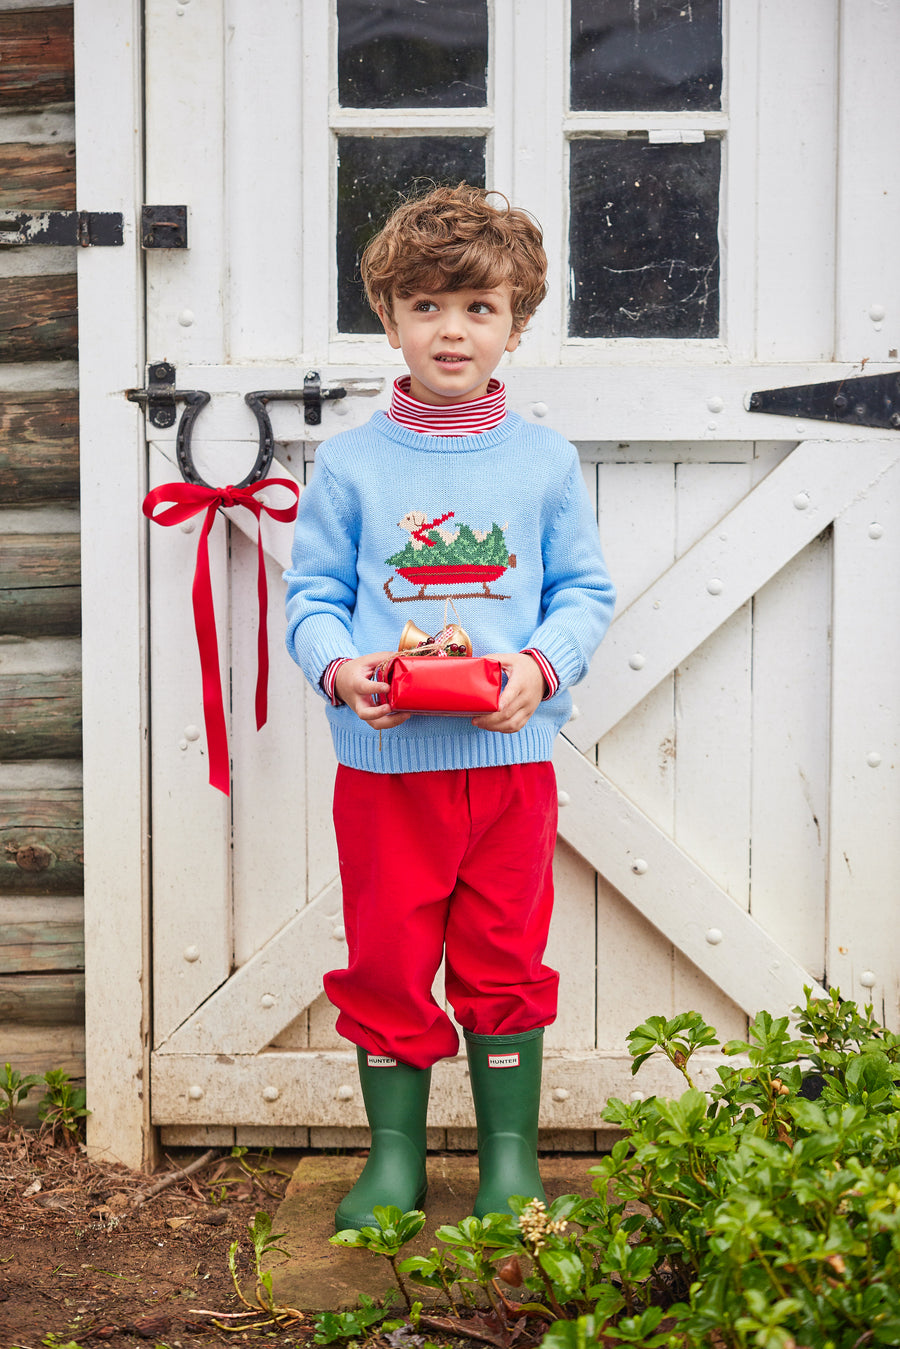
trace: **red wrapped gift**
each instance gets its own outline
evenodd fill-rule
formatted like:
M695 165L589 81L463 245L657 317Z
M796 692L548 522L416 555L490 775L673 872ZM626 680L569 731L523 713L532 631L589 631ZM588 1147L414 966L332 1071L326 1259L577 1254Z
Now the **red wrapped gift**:
M378 703L387 702L392 711L437 715L470 716L497 711L503 678L502 667L498 661L483 657L426 658L396 656L388 664L376 671L376 678L391 685L387 699L377 694Z

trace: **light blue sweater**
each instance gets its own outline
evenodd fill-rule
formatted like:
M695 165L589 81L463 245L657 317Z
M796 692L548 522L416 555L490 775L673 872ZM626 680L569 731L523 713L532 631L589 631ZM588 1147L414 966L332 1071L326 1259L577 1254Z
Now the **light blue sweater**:
M551 758L554 738L572 710L567 687L582 679L613 614L615 591L604 564L594 516L575 448L555 432L511 413L493 430L466 437L428 436L411 431L378 412L363 427L338 434L318 448L312 481L301 496L287 586L287 647L317 692L324 670L334 658L395 649L407 618L430 635L442 628L446 595L451 595L476 655L540 648L561 680L558 693L541 703L523 730L511 735L476 729L468 718L413 717L379 735L346 706L327 710L338 761L371 772L415 772L539 761ZM455 557L490 565L490 571L439 571L435 563L448 543Z

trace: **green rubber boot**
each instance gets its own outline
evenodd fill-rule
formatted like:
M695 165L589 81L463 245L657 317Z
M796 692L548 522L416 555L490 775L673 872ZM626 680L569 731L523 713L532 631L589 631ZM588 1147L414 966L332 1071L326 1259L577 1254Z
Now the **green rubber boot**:
M419 1070L381 1055L370 1055L359 1047L357 1051L359 1073L365 1107L372 1135L369 1155L360 1178L338 1207L335 1217L336 1230L361 1229L366 1226L378 1227L373 1211L375 1206L395 1205L404 1212L421 1207L427 1191L426 1166L426 1117L432 1069Z
M542 1064L543 1028L517 1035L480 1035L465 1031L470 1076L476 1115L480 1185L473 1212L479 1219L489 1212L510 1213L508 1198L515 1194L545 1200L537 1159L537 1143Z

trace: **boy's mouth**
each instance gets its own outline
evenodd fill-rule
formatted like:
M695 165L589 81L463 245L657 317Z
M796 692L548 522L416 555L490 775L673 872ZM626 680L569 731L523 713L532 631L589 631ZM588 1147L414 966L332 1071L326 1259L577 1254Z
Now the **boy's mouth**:
M466 356L458 354L438 354L434 359L440 363L451 365L462 364L468 362L470 358Z

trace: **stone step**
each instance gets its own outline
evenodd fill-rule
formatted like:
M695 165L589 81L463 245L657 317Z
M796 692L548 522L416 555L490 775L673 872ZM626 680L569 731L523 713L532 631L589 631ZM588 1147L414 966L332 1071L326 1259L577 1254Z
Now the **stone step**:
M361 1292L379 1301L396 1283L387 1261L364 1250L331 1245L327 1239L334 1233L334 1210L362 1171L365 1157L311 1155L301 1159L273 1221L273 1232L285 1234L278 1244L289 1253L287 1259L277 1256L272 1258L273 1290L277 1302L309 1311L344 1311L356 1307ZM443 1224L455 1224L471 1212L478 1186L477 1157L458 1154L428 1157L429 1192L425 1207L429 1218L423 1231L404 1249L401 1259L414 1254L426 1255L437 1244L434 1233ZM592 1194L588 1168L600 1159L587 1153L542 1158L540 1165L548 1202L562 1193ZM431 1299L430 1289L416 1289L414 1296L427 1304Z

